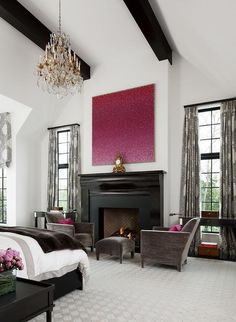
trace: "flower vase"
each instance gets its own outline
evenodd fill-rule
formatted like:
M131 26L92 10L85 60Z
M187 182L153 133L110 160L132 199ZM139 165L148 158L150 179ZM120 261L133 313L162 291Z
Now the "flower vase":
M16 290L16 270L14 269L10 270L8 270L0 273L0 296L11 292L15 292Z

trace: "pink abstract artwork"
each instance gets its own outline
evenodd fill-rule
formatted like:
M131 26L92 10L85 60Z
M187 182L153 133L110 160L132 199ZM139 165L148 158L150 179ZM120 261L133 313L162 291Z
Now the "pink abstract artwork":
M152 162L154 159L154 84L144 86L112 93L93 97L92 106L92 161L93 165L100 165L113 164L117 152L121 152L124 158L124 163Z

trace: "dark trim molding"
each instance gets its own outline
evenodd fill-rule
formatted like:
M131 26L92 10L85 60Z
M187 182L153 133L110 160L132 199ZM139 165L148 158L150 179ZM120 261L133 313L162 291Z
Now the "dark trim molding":
M211 101L202 102L188 105L184 105L184 108L197 106L201 106L211 104L215 104L220 103L236 100L236 97L231 97L233 98L222 99Z
M51 127L47 128L47 130L57 129L67 127L76 125L79 126L81 125L77 123L72 123L74 124L68 124L59 126Z
M148 0L123 0L128 8L133 17L138 25L149 44L153 50L155 54L160 61L163 60L168 59L171 65L172 63L172 50L166 38L156 17Z
M47 43L49 42L51 31L44 25L35 17L23 6L19 2L15 0L0 0L0 17L2 18L23 34L37 45L44 50ZM84 80L90 79L90 66L79 57L77 56L81 64L81 75Z

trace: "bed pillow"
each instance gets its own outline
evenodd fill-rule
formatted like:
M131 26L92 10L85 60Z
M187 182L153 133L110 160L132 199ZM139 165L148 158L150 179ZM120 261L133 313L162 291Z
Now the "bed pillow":
M68 219L62 219L58 220L59 225L60 224L64 224L73 225L74 222L73 221L71 218L66 218Z
M173 225L169 228L170 229L168 230L174 232L172 231L177 232L181 231L182 228L180 224L175 224Z

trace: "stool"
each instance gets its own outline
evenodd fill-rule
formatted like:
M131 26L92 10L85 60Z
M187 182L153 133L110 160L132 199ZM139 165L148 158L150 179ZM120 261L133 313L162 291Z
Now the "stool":
M134 241L124 237L107 237L96 242L95 246L96 248L96 256L98 261L100 253L102 253L119 256L120 260L120 262L122 265L123 255L129 252L131 252L131 258L135 257L134 256L135 247L135 243Z

